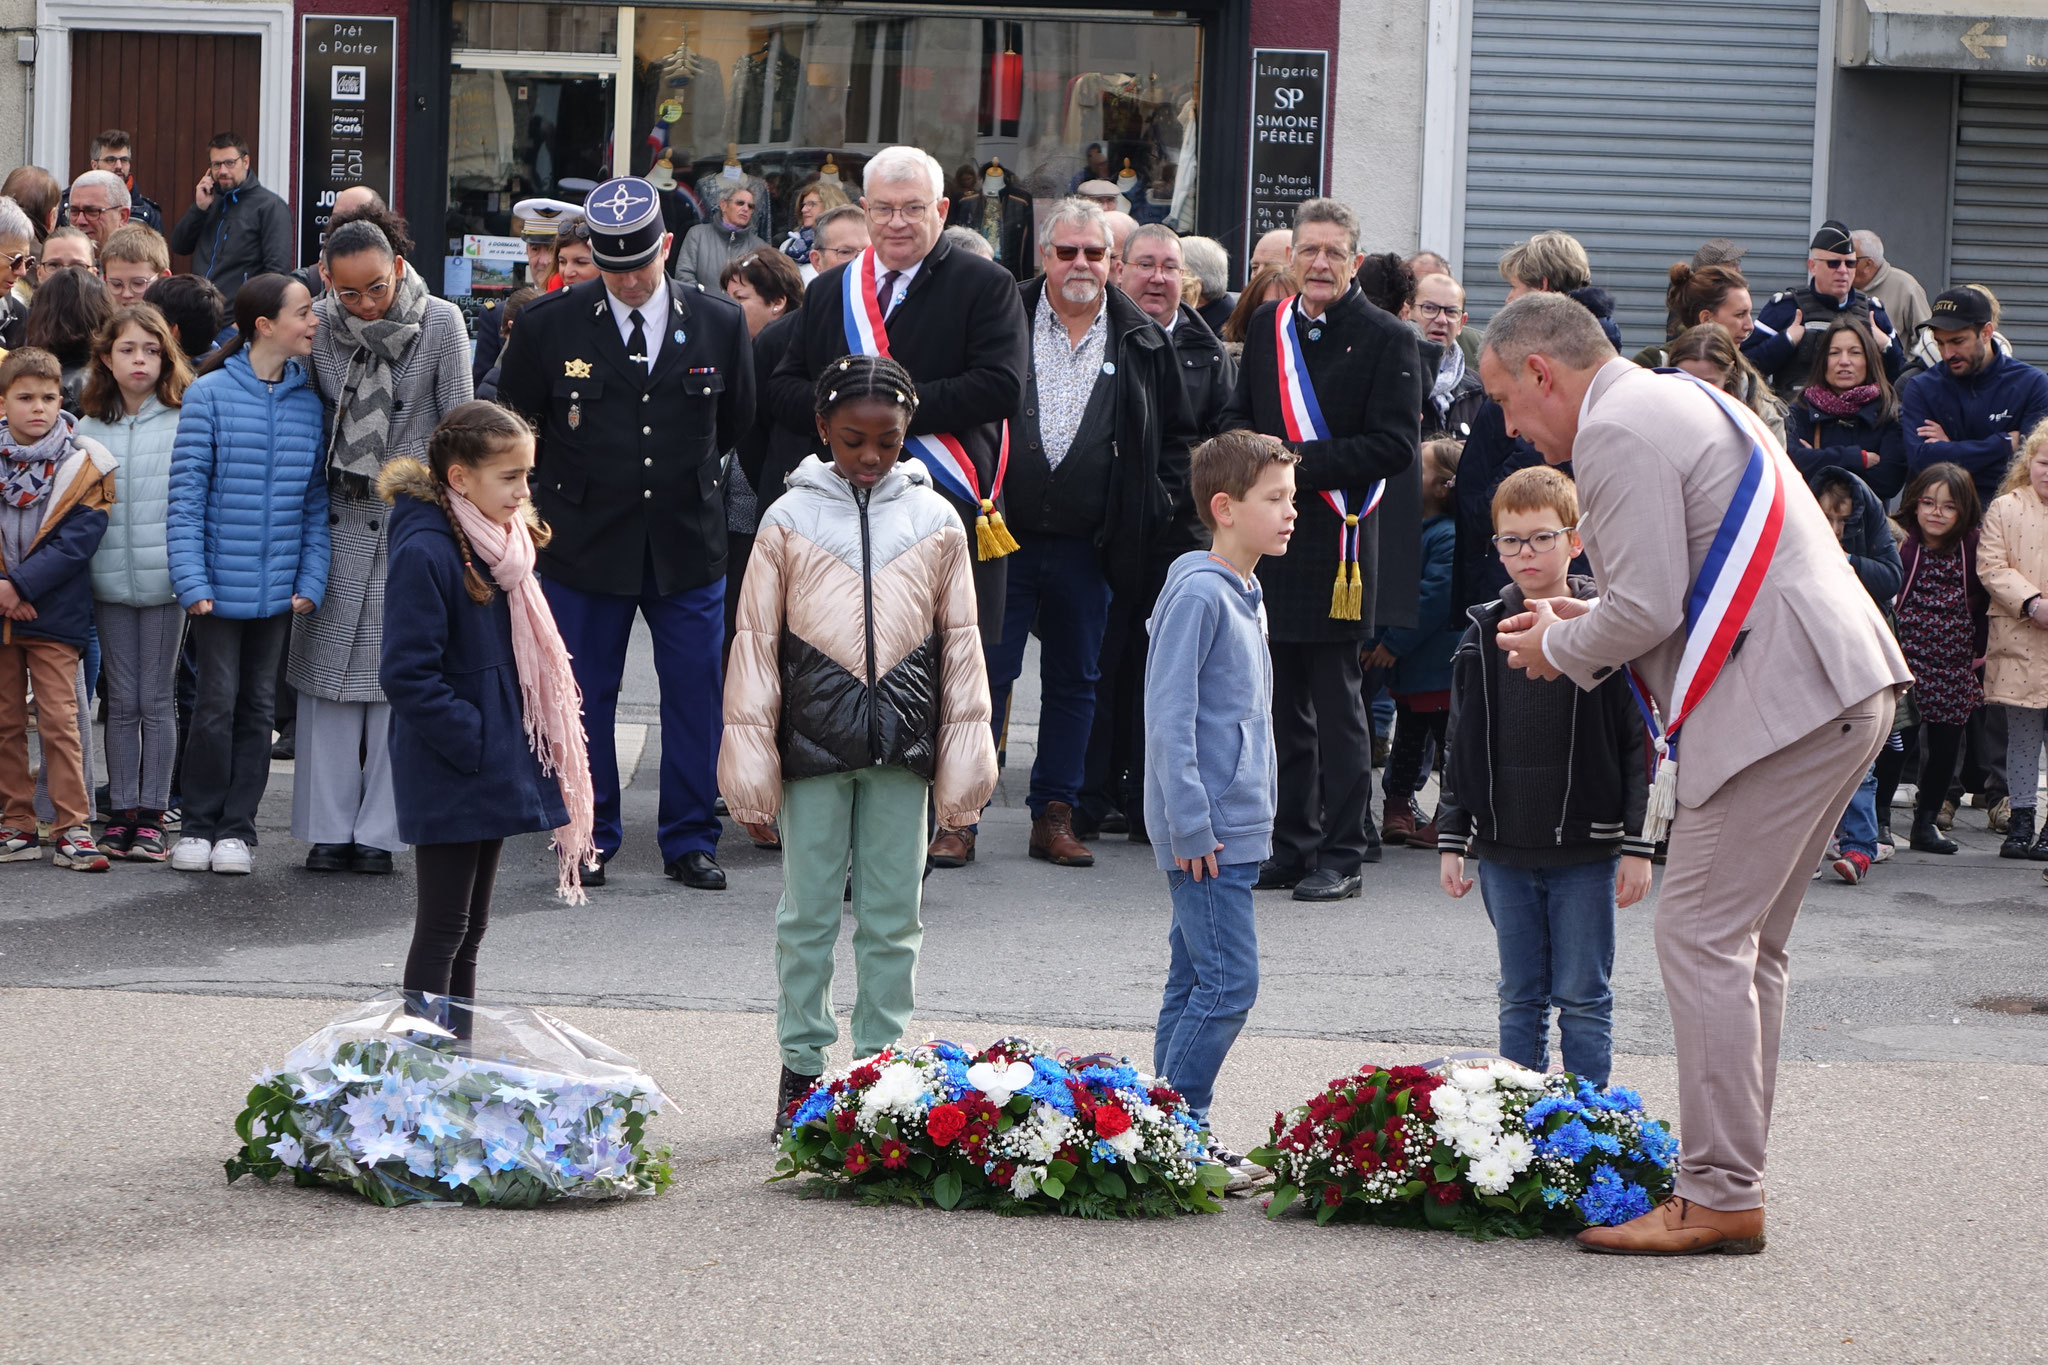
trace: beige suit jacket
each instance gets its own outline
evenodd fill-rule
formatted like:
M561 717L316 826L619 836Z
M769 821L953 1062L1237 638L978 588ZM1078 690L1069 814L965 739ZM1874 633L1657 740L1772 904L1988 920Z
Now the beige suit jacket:
M1579 529L1600 588L1599 601L1587 615L1557 624L1544 637L1547 657L1583 688L1592 689L1619 667L1633 664L1666 716L1683 647L1686 599L1747 466L1752 442L1707 395L1683 377L1656 374L1618 358L1598 370L1589 392L1572 455L1581 506ZM1787 483L1787 507L1778 546L1733 657L1682 728L1677 798L1689 808L1705 802L1732 774L1804 737L1849 707L1910 680L1910 672L1879 612L1849 565L1825 517L1782 452L1775 452Z

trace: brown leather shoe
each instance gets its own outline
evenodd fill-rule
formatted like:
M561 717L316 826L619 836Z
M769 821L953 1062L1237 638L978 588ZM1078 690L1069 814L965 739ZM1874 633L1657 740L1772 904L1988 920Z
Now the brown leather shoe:
M1583 1251L1605 1254L1649 1256L1675 1256L1705 1254L1757 1254L1765 1249L1763 1207L1736 1211L1715 1211L1674 1195L1648 1213L1619 1226L1587 1228L1576 1236Z
M1382 827L1381 834L1383 843L1388 846L1400 846L1414 841L1417 830L1417 823L1413 810L1397 807L1389 810Z
M941 829L928 848L928 861L931 866L939 868L959 868L975 859L976 831Z
M1072 826L1072 806L1061 802L1049 802L1043 815L1033 821L1028 852L1032 858L1049 861L1060 866L1090 867L1095 863L1092 852L1074 836Z

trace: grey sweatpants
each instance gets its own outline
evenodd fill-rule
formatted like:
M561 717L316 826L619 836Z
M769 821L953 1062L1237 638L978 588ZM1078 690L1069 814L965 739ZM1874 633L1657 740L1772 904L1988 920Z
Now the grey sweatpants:
M175 679L187 613L176 602L140 608L102 601L94 606L102 653L108 713L105 740L111 807L116 813L130 810L161 811L167 806L176 744Z
M292 836L313 844L354 844L396 853L406 846L398 836L389 749L390 706L386 703L337 702L302 692L298 696Z

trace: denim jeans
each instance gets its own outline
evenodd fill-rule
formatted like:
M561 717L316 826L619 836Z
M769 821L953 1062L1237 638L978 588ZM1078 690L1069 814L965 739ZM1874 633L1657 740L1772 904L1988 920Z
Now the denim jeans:
M1565 1069L1600 1087L1607 1085L1611 1067L1612 969L1615 939L1614 883L1619 858L1611 857L1584 864L1549 868L1517 868L1481 861L1479 880L1487 913L1496 930L1501 973L1498 991L1500 1050L1507 1059L1540 1072L1548 1067L1549 1008L1557 1006Z
M1154 1070L1184 1096L1194 1117L1206 1123L1218 1071L1257 997L1258 957L1252 888L1260 865L1247 862L1220 864L1216 876L1198 881L1178 868L1166 874L1173 904L1170 965L1155 1037Z
M1101 552L1090 539L1030 535L1010 559L1001 641L989 657L994 727L999 744L1003 736L1012 686L1021 674L1028 635L1035 623L1041 634L1041 706L1036 754L1026 802L1034 819L1042 817L1049 802L1078 803L1095 709L1100 657L1107 626L1111 592L1101 566Z
M1876 806L1877 779L1874 768L1865 775L1862 783L1846 808L1838 826L1838 840L1843 851L1857 851L1874 860L1879 822Z

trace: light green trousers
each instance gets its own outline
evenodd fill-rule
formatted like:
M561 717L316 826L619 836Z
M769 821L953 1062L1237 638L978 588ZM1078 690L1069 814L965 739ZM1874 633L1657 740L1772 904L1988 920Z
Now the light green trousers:
M821 1075L839 1030L831 1008L834 953L841 926L846 875L851 864L856 993L851 1025L855 1057L867 1057L897 1042L912 1015L916 962L923 932L919 915L925 859L927 783L904 767L881 766L785 783L780 818L785 887L777 910L778 1040L784 1065L801 1075Z

